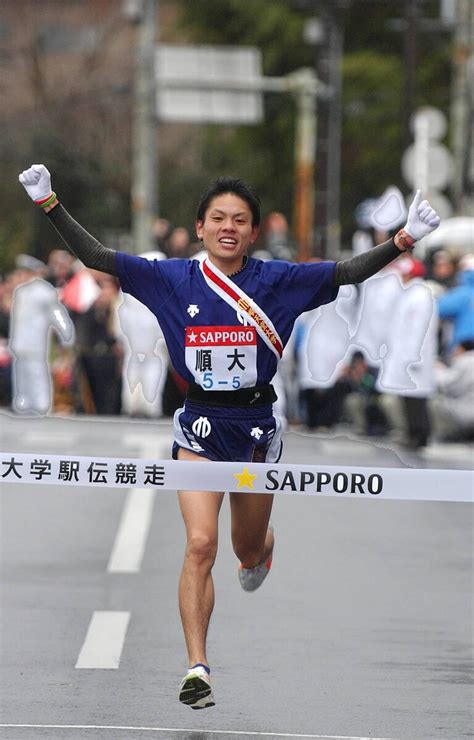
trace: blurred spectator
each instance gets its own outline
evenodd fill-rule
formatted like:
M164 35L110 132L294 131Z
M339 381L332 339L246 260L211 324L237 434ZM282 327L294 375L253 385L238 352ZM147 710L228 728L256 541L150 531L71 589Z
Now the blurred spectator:
M432 406L435 430L443 440L474 440L474 342L462 342L453 352L450 367L442 363L437 363L435 372L437 392L433 399Z
M447 251L442 249L441 249L434 252L431 258L431 280L437 283L444 290L454 287L456 285L457 277L457 271L458 267L456 257Z
M14 290L11 316L9 346L13 356L13 393L12 406L17 412L29 414L45 414L50 410L52 401L52 386L48 357L50 328L53 328L64 343L72 343L74 336L73 325L65 308L59 301L57 290L49 283L39 277L45 273L47 267L37 259L22 254L17 260L18 268L16 278L21 280Z
M72 312L81 314L89 309L97 298L100 292L100 289L97 281L94 277L93 271L86 269L80 261L76 260L73 265L74 273L72 277L63 287L61 291L61 299L65 306Z
M428 273L425 283L430 290L434 299L437 300L451 287L455 284L457 273L457 258L444 249L440 249L425 256L424 263ZM449 351L452 332L450 322L440 320L438 325L437 340L437 352L441 359L449 356Z
M303 421L309 429L324 428L331 428L340 420L343 399L336 388L337 379L350 346L350 333L346 314L352 312L355 304L357 293L353 286L341 286L336 301L300 315L295 324L294 333L294 341L296 361L296 367Z
M70 347L61 346L54 342L50 356L50 369L52 378L53 392L52 412L62 414L73 414L75 410L74 381L74 360L75 356L74 349Z
M408 214L403 196L398 187L391 185L384 192L373 204L369 217L370 224L373 230L374 244L380 243L394 235L405 222Z
M74 273L73 266L75 260L74 256L67 251L62 249L53 249L48 256L48 273L47 278L50 283L57 288L63 288L66 283L72 278Z
M123 335L124 353L122 388L122 412L132 416L158 417L162 415L162 397L168 363L168 355L160 325L152 312L144 305L127 293L121 293L122 301L118 308L118 315L120 330ZM163 252L155 251L139 255L150 260L159 260L167 258Z
M268 250L264 249L257 249L251 253L251 257L255 259L259 259L263 261L267 261L272 259L272 256Z
M397 187L392 185L388 187L380 197L366 199L357 206L354 213L357 229L353 234L352 243L352 251L353 255L361 254L369 250L374 246L385 241L395 234L406 221L407 211L402 193Z
M271 255L274 259L287 260L292 260L296 257L297 250L296 246L289 233L289 228L287 218L281 212L272 212L267 216L264 226L264 248L269 251Z
M96 413L100 415L110 415L119 414L121 410L122 362L122 348L114 331L116 304L118 289L116 279L101 273L96 273L100 277L99 294L90 308L84 312L74 314L74 321L76 329L77 373L80 392L80 408L87 413Z
M170 221L164 218L158 218L154 221L153 228L153 234L156 250L165 252L166 247L166 243L169 236L171 230L171 226Z
M15 270L13 276L12 276L16 285L17 285L32 279L33 277L40 278L47 278L48 268L46 264L40 260L28 254L18 254L15 260Z
M196 259L202 250L202 243L199 241L192 241L190 244L189 253L189 257L192 259Z
M452 321L452 334L449 348L450 350L466 342L474 342L474 255L464 255L460 261L456 287L450 289L438 298L438 307L440 319Z
M398 260L398 267L403 285L403 288L393 304L390 320L386 327L387 333L386 345L387 351L382 363L382 370L376 384L379 391L385 394L386 409L391 422L391 426L400 428L400 410L402 414L404 442L415 450L428 444L431 428L428 406L428 399L434 391L434 366L437 354L437 313L431 292L422 279L425 273L424 265L419 261L408 256ZM399 409L394 402L399 399Z
M358 287L358 300L353 312L355 326L352 332L354 344L363 351L371 364L380 366L387 356L389 340L389 330L398 301L403 293L403 289L398 268L399 262L397 260Z
M183 227L176 227L171 232L166 243L166 252L169 258L185 258L191 256L191 244L190 235L187 229Z
M12 397L11 378L12 356L8 347L11 308L12 302L12 284L10 279L6 279L0 282L0 406L10 406Z
M380 403L380 395L376 388L376 382L378 375L378 368L369 365L365 356L360 350L353 352L349 365L344 368L336 386L339 391L338 395L344 399L344 404L348 417L353 424L357 433L373 436L385 435L389 430L389 424L385 413Z

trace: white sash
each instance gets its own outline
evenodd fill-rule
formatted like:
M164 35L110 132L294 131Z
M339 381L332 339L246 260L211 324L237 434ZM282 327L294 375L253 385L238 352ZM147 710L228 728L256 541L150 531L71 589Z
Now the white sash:
M283 343L277 331L269 318L259 306L249 298L245 292L240 288L206 258L200 262L200 267L207 285L220 297L238 312L245 314L247 319L256 329L260 336L272 352L280 359L283 352Z

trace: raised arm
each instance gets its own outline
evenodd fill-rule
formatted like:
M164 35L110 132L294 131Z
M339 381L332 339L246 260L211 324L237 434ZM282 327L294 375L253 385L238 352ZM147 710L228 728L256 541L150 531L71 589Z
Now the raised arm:
M71 252L83 262L86 267L104 272L113 275L117 275L115 263L116 251L106 247L91 235L77 222L71 216L59 202L56 195L52 190L50 173L44 165L36 163L19 175L19 180L32 200L44 210L59 235Z
M439 226L440 218L426 200L421 201L421 191L417 190L409 211L406 225L391 239L377 246L362 254L347 260L336 262L333 281L336 286L342 285L360 283L376 273L395 259L403 252L413 249L415 242L428 234Z

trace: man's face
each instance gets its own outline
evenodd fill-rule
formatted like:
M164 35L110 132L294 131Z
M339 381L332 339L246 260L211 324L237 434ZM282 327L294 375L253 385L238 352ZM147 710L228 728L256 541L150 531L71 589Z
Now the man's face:
M258 226L252 226L252 214L247 202L232 193L226 193L217 196L212 199L202 221L196 221L196 232L199 239L201 239L211 258L231 267L235 264L237 270L240 266L242 259L248 248L256 239L258 234Z

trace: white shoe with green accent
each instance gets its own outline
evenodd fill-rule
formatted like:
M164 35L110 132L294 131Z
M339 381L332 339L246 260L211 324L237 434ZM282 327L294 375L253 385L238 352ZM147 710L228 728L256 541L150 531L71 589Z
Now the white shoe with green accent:
M179 701L194 709L201 709L210 707L215 705L215 703L210 684L210 676L202 665L196 665L187 672L180 685L179 692Z

